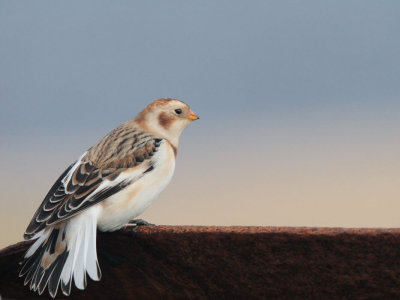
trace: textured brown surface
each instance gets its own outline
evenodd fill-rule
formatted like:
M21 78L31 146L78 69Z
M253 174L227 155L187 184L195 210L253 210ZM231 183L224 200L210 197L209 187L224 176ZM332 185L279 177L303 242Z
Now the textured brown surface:
M147 226L139 229L134 239L129 232L99 233L98 238L99 261L103 274L101 282L88 281L88 288L84 291L73 289L70 299L109 299L113 298L126 299L282 299L400 299L400 229L348 229L257 227L211 227ZM21 299L35 299L39 297L29 291L18 277L18 261L29 245L26 241L0 251L0 293L4 298Z

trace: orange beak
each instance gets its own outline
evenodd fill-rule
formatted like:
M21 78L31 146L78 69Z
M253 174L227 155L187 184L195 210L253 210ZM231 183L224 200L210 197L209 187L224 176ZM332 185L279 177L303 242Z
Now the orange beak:
M191 111L188 118L192 121L200 119L199 118L195 113Z

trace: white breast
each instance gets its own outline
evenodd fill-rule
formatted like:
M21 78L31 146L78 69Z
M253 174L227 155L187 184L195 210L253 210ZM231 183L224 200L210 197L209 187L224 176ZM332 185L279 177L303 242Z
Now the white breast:
M116 194L98 204L102 207L98 220L98 228L103 231L111 231L116 230L122 227L142 213L168 185L174 172L175 166L175 157L172 147L164 140L160 145L159 149L152 158L154 169ZM126 178L134 178L144 171L143 169L121 173L119 176Z

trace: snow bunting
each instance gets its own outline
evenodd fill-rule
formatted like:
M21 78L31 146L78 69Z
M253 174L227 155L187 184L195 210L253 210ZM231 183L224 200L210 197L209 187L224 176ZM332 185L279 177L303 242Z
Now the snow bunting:
M192 121L199 118L188 105L176 99L162 98L151 103L132 120L125 122L112 131L86 152L74 163L67 168L52 187L33 217L24 235L24 239L37 239L25 254L19 277L25 276L24 285L30 283L30 289L42 294L47 285L51 296L55 298L59 284L64 295L70 295L72 279L78 289L86 289L86 272L93 280L100 281L101 273L97 260L96 241L96 229L103 231L113 231L122 227L143 212L169 183L174 171L179 138L184 128Z

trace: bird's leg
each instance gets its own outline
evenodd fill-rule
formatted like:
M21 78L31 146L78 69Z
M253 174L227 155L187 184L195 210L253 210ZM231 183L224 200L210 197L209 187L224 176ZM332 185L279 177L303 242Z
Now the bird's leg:
M133 238L134 236L135 238L137 229L141 226L155 226L155 224L151 223L148 222L142 219L133 219L135 220L130 220L127 225L128 226L132 226L131 233Z
M148 222L142 219L133 219L135 220L131 220L127 223L130 225L131 224L135 224L137 226L155 226L155 224L151 223Z

